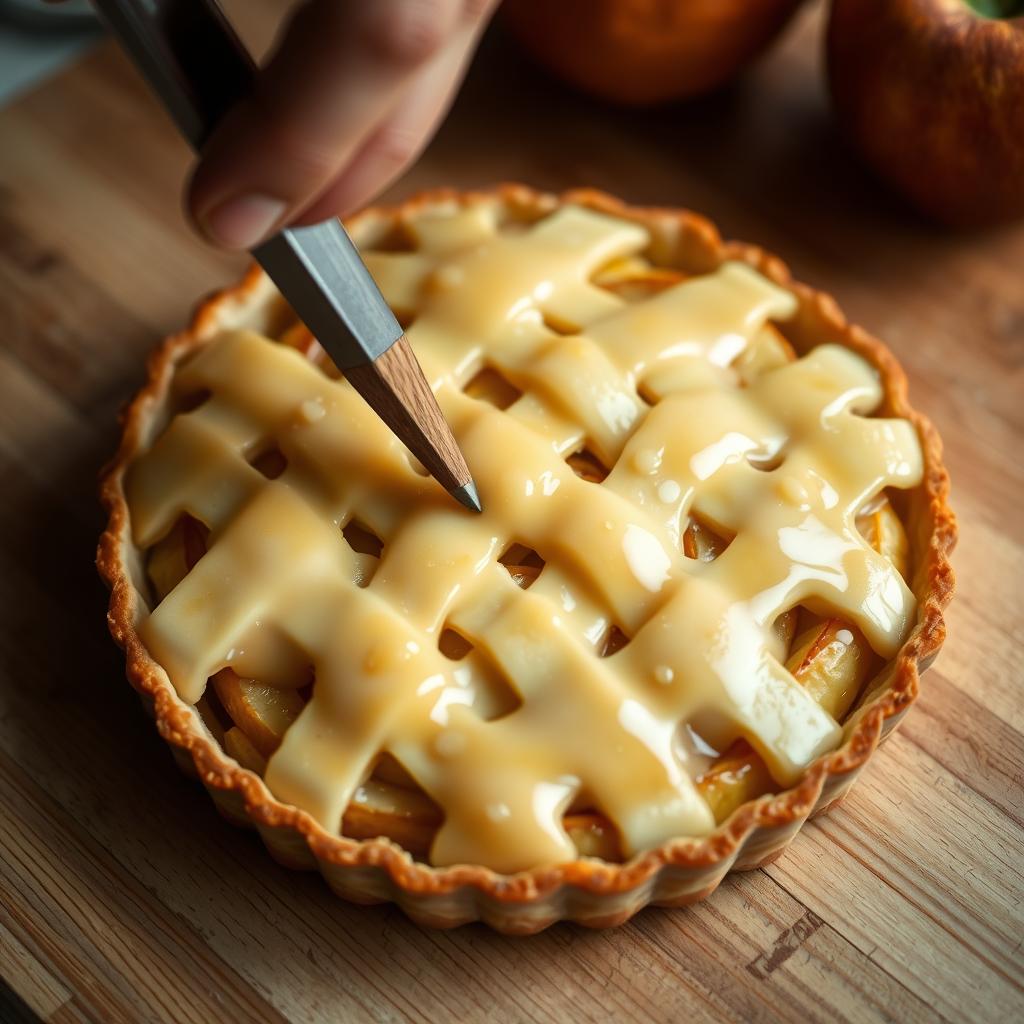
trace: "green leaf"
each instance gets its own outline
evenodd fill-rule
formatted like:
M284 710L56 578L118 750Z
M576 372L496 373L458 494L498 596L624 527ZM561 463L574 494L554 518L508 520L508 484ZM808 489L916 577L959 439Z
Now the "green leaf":
M1019 17L1024 14L1024 0L966 0L967 4L979 14L985 17L996 19Z

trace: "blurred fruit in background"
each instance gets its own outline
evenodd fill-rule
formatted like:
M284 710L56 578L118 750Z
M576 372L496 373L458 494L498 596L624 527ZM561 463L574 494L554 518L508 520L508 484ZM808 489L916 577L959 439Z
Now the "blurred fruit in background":
M960 227L995 223L1024 215L1024 0L833 0L827 39L828 74L835 107L843 130L868 163L895 188L929 216Z
M733 77L771 42L803 0L504 0L503 13L506 25L535 59L554 73L586 92L622 105L643 106L687 97L713 90Z

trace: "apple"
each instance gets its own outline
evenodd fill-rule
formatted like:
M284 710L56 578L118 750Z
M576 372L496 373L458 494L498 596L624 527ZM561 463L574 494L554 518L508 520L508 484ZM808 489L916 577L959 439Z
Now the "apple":
M929 217L957 226L978 226L1006 221L1024 215L1024 0L834 0L827 32L828 75L835 109L845 134L871 167Z
M582 90L623 105L642 106L683 98L709 91L728 81L772 41L803 0L505 0L502 9L505 24L539 63Z
M295 721L305 705L305 699L295 690L272 687L251 679L243 679L229 668L220 671L213 678L213 687L221 703L234 722L245 734L260 755L267 758L276 750L289 726Z

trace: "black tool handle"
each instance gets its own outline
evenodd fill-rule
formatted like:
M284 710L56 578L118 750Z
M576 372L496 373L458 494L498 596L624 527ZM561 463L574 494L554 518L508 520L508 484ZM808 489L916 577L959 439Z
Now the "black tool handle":
M196 150L200 150L225 113L237 102L252 92L256 69L255 63L215 0L93 0L98 12L160 98L185 137Z

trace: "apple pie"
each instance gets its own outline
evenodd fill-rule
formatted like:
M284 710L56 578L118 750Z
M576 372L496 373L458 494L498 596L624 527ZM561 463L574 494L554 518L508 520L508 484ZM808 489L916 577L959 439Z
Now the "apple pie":
M839 799L918 693L919 675L940 648L955 532L937 433L907 402L905 377L889 350L844 319L831 299L791 279L783 263L753 246L722 242L710 223L686 211L632 208L590 189L558 197L511 185L486 193L436 192L356 216L348 227L416 352L480 488L482 515L457 506L360 399L259 269L201 306L190 329L167 340L151 360L148 383L124 413L122 446L102 479L109 520L97 561L111 591L110 630L126 651L128 675L183 764L194 769L229 819L255 826L279 861L320 869L335 892L358 902L394 900L417 920L440 927L480 919L505 932L531 933L563 917L597 927L621 922L646 904L683 905L710 893L729 870L753 868L777 856L809 816Z

